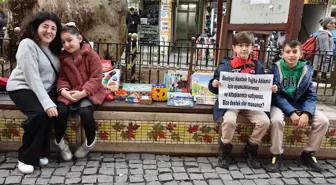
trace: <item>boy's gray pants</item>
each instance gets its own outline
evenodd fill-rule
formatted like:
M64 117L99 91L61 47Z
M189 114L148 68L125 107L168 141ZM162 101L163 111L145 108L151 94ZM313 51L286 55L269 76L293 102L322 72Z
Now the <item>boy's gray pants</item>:
M309 138L303 151L314 152L318 150L319 150L323 140L323 138L328 130L329 122L328 118L319 111L316 111L314 116L309 119L309 125L311 125L311 130ZM275 106L272 106L271 109L270 113L271 119L271 146L270 151L273 155L282 154L284 150L283 149L283 136L285 123L284 118L284 114L281 109Z
M249 143L254 144L260 144L262 140L262 138L266 133L270 125L270 121L268 117L265 112L260 111L244 110L239 110L231 109L226 112L223 117L223 120L221 125L221 129L222 133L221 140L224 144L230 144L232 141L236 128L236 126L238 114L241 114L247 118L251 123L255 125L254 129L250 137L249 138Z

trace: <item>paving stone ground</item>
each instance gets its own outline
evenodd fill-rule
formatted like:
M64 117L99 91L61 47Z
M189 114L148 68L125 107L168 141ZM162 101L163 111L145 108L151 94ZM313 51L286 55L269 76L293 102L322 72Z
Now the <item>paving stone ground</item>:
M247 166L243 158L236 158L237 163L230 166L229 170L223 169L218 167L217 158L213 157L172 157L163 155L143 154L115 154L91 153L87 158L68 162L63 162L57 153L52 153L49 165L43 168L37 167L33 174L25 175L21 174L16 168L18 155L15 151L10 153L0 153L0 184L87 184L132 185L233 185L268 185L303 184L336 184L336 160L320 160L319 162L326 170L322 173L313 172L296 160L285 160L284 165L279 173L269 173L263 169L252 169ZM266 164L267 160L265 159L261 161Z

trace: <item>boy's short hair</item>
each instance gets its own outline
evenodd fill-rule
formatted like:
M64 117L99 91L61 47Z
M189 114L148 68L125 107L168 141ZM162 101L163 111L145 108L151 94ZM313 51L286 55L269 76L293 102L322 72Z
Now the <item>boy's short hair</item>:
M298 46L301 48L302 45L301 42L295 39L291 39L289 40L285 40L283 43L282 47L284 50L285 46L289 46L290 48L294 48Z
M243 32L240 32L234 35L232 43L232 45L237 46L235 45L242 44L250 44L254 45L255 41L255 38L253 33L245 31L241 31Z

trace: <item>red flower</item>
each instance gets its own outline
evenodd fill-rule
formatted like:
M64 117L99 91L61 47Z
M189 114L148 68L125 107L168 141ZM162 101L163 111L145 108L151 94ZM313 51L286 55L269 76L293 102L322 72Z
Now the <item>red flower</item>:
M215 128L215 131L218 135L219 133L220 125L217 125Z
M126 132L126 134L129 140L130 139L132 138L135 139L135 131L130 129L129 128Z
M336 129L335 129L328 131L326 134L326 138L328 138L336 135Z
M98 133L100 139L103 140L108 140L108 135L110 134L105 131L100 131L99 134Z
M166 138L165 135L166 134L162 131L158 131L156 134L157 137L162 138Z
M199 125L190 126L192 125L190 125L188 129L188 132L191 134L197 132L199 128Z
M302 136L295 136L294 138L294 142L295 141L299 143L303 142L302 141Z
M13 136L19 136L19 131L15 129L11 129L10 135L11 134Z
M136 124L133 124L131 121L127 127L128 130L137 130L140 126Z
M208 135L203 135L203 141L207 143L211 143L212 141L212 137Z
M176 124L173 124L170 122L167 127L166 129L170 132L172 132L176 126Z

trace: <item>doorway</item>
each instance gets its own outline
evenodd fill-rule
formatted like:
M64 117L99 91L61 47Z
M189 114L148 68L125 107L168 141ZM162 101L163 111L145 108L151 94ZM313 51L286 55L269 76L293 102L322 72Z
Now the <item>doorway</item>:
M198 22L199 24L198 17L198 3L192 2L180 2L177 9L178 10L177 17L176 37L177 40L189 40L193 37L197 36L198 32Z

